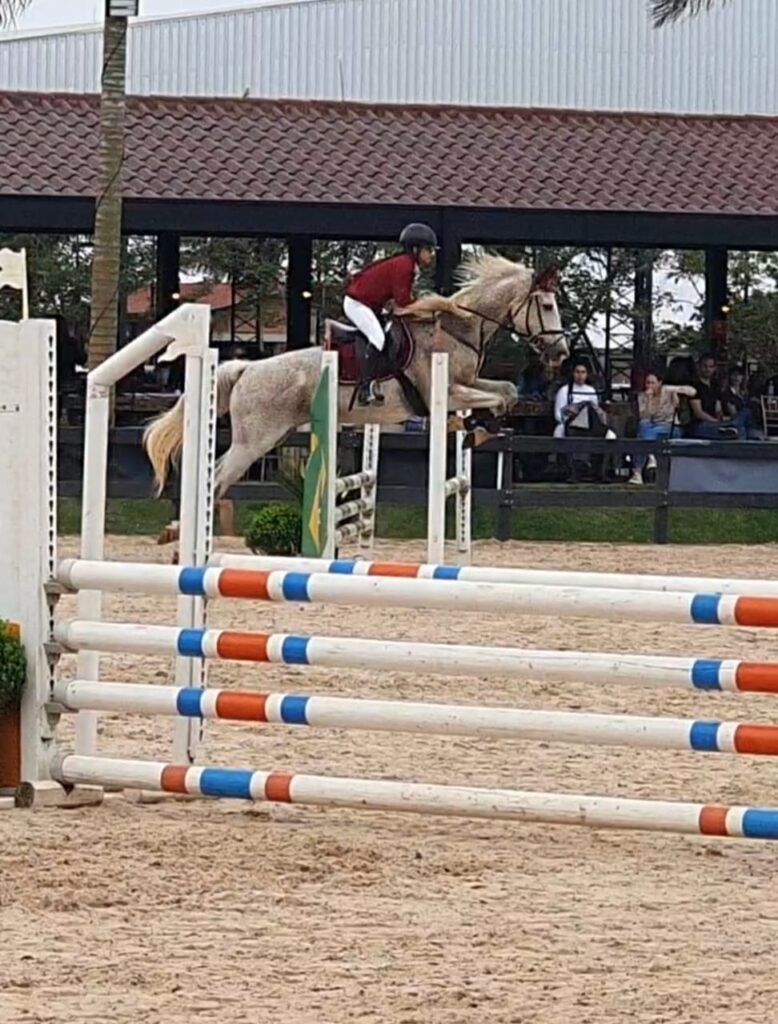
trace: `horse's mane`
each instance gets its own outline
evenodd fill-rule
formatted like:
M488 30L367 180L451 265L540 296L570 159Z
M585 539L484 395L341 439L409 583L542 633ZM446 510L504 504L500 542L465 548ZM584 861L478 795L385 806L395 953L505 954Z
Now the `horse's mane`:
M446 298L434 294L421 298L413 306L421 312L447 311L464 318L471 315L459 306L481 308L501 285L511 282L517 290L523 287L529 290L533 276L532 270L522 264L513 262L504 257L484 251L477 251L466 255L455 273L455 282L461 286L454 294Z
M451 296L452 301L476 305L497 287L509 281L518 286L528 286L532 279L532 271L522 263L515 263L503 256L497 256L493 253L477 252L466 256L457 271L456 279L461 288Z

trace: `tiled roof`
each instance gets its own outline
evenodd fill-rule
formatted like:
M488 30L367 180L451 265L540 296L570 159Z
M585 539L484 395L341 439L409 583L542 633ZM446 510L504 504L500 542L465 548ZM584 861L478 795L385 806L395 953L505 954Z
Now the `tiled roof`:
M288 203L387 204L557 210L778 215L778 118L695 117L498 108L367 105L328 102L130 98L124 186L127 198L256 201ZM91 95L0 93L0 194L26 196L92 196L95 191L98 98Z
M233 295L232 286L228 283L217 283L212 285L201 281L196 282L185 282L181 284L179 293L182 300L187 301L194 301L210 305L212 309L223 309L232 307ZM127 314L141 316L153 311L153 297L151 285L146 285L131 292L127 297Z

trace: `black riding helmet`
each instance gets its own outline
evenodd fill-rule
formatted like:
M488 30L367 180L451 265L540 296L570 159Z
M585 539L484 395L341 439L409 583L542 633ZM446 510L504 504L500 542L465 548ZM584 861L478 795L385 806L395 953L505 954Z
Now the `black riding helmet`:
M405 226L399 237L399 242L407 251L420 246L427 246L436 249L438 248L438 240L435 231L427 225L422 223L412 223Z

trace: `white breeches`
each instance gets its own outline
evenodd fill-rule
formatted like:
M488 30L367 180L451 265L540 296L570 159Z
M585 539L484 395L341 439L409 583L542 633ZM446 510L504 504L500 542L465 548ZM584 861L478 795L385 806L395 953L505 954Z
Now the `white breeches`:
M372 345L379 351L383 350L385 342L385 333L378 318L371 308L345 295L343 303L344 312L348 318L367 338Z

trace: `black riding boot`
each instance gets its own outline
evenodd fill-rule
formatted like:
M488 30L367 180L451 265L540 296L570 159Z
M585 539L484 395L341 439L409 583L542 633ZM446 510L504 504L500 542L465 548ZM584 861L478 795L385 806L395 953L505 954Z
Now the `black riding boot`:
M360 382L358 392L358 404L362 406L377 404L383 404L384 398L377 389L375 378L379 353L369 342L359 343L358 348L359 352Z

